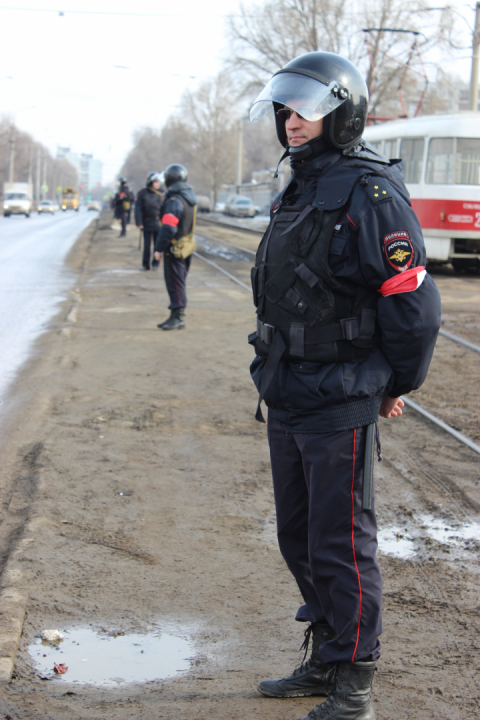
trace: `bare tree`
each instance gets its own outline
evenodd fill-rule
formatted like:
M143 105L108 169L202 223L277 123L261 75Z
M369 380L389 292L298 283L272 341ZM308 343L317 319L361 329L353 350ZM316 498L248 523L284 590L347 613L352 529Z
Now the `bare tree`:
M38 164L38 175L42 185L45 178L50 194L53 198L57 185L77 187L78 179L77 171L68 161L54 159L47 148L40 143L36 142L31 135L16 128L12 128L12 123L9 118L5 117L0 120L0 189L3 189L3 183L9 180L10 153L12 134L12 129L14 130L15 144L14 173L14 181L23 182L30 180L34 185L37 174L37 162Z
M244 152L243 165L244 169L243 178L244 182L250 180L254 170L264 170L276 167L281 155L281 149L276 134L275 124L272 116L263 117L260 122L253 124L245 122L243 126L243 144Z
M230 18L227 31L231 50L229 66L235 73L243 94L251 95L276 71L297 55L311 51L321 50L340 54L350 59L364 72L369 90L371 110L377 114L387 108L399 115L403 112L398 91L401 84L406 103L417 102L425 87L424 59L432 48L447 50L455 46L455 28L453 11L450 7L432 9L425 0L360 0L348 3L344 0L268 0L255 6L241 6L239 15Z
M181 101L181 123L185 131L185 136L188 141L185 146L189 156L189 162L195 175L202 179L202 185L208 189L214 204L221 184L233 181L235 172L237 131L235 122L238 111L235 105L235 91L228 74L224 72L219 74L215 79L204 82L195 93L187 92Z
M134 146L127 157L120 174L125 175L136 189L143 185L147 173L154 170L161 171L170 163L177 162L184 164L189 171L189 180L198 192L209 194L214 202L220 185L234 180L236 157L237 130L235 122L238 115L234 102L236 93L227 74L223 73L211 80L206 81L194 92L187 92L183 95L178 113L169 117L164 127L160 130L149 128L142 128L134 134Z

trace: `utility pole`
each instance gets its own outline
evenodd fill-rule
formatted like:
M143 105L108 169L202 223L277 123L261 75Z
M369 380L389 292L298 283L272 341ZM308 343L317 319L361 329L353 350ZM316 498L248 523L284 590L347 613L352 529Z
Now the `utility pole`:
M40 200L40 146L37 146L37 151L36 168L35 199L37 206Z
M30 187L32 185L32 181L33 161L33 144L30 144L29 153L29 162L28 179L28 183Z
M9 182L12 183L14 182L14 172L15 150L15 125L12 121L11 129L10 150L9 173Z
M476 14L472 45L472 62L471 71L470 94L470 109L476 111L478 108L478 86L479 64L480 29L480 2L476 2Z
M45 153L43 156L43 172L42 193L42 200L46 199L45 198L45 189L44 189L47 184L47 157Z
M243 173L242 171L243 149L243 118L240 118L238 122L238 133L237 156L236 189L237 193L239 192L239 187L242 183L242 177Z

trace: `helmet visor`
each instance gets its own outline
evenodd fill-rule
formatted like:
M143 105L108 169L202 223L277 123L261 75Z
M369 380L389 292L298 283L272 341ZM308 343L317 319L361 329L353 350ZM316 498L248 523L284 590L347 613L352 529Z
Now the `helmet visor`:
M328 85L308 76L292 72L282 72L272 77L250 108L249 119L253 124L273 110L273 101L292 109L305 119L311 121L317 121L341 105L346 100L338 95L339 82L333 81Z

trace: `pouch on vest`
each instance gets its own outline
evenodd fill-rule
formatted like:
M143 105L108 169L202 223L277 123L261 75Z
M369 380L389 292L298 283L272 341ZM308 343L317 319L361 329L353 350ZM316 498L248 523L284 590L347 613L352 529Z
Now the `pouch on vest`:
M130 210L131 205L129 201L124 200L123 202L122 200L122 206L123 210L127 211Z
M178 259L185 259L191 255L196 249L196 244L194 235L196 220L197 207L195 204L194 211L192 228L189 234L185 235L177 240L174 238L171 245L171 253Z

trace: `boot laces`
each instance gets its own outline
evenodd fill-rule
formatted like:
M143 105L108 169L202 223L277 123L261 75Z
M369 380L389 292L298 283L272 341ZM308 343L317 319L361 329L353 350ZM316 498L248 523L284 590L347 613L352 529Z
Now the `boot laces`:
M307 717L311 720L326 720L331 716L331 712L336 710L338 706L336 704L335 691L338 673L338 665L336 665L334 669L333 684L333 688L325 701L321 704L314 707Z
M304 655L302 659L302 666L304 662L307 655L311 636L313 631L313 624L310 624L306 630L305 631L304 636L304 640L299 650L305 650Z

